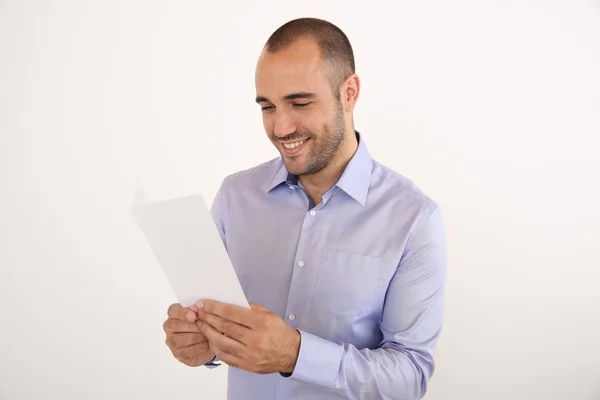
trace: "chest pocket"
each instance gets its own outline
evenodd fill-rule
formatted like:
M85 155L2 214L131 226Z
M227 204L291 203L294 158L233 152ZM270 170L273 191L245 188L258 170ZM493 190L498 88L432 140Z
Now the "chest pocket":
M321 266L317 280L314 299L316 307L320 310L335 316L356 317L367 314L376 307L382 295L379 291L381 259L372 256L356 254L330 249L326 249L321 260Z

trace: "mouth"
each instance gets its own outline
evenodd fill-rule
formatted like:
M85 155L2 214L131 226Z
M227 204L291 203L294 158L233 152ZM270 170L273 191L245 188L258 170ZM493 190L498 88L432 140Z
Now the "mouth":
M310 138L299 140L299 141L283 143L280 142L280 147L283 154L289 157L298 155L306 146L307 142L310 141Z

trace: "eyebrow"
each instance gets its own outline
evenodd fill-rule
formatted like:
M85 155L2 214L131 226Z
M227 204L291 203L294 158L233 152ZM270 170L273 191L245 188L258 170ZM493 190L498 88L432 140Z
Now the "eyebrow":
M299 92L295 93L289 94L283 97L284 100L307 99L312 99L316 98L316 94L307 92ZM257 96L255 100L257 103L264 102L269 102L271 101L267 98L262 96Z

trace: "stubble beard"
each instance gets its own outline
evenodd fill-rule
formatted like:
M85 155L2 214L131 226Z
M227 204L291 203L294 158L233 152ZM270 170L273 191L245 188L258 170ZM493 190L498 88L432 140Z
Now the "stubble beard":
M323 170L334 161L344 140L345 128L345 123L342 105L338 102L335 116L331 124L325 124L317 136L311 132L295 132L292 136L305 137L310 137L314 142L310 151L306 156L306 161L300 166L295 167L293 162L286 161L286 157L282 156L287 170L292 174L298 176L302 176L313 175Z

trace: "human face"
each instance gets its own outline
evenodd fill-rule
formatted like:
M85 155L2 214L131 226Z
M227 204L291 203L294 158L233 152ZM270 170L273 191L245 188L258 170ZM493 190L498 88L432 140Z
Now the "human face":
M257 103L261 106L264 127L268 136L281 155L287 170L294 175L303 176L316 174L327 167L337 155L345 137L345 113L339 98L335 96L326 72L325 63L321 60L319 48L313 40L299 40L288 48L276 53L263 52L259 59L256 72Z

